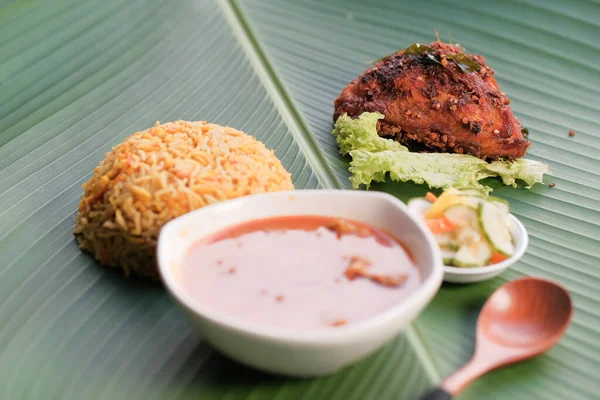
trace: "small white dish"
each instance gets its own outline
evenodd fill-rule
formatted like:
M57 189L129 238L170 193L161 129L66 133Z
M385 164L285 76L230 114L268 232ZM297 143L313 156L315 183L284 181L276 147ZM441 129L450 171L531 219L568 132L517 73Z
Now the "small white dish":
M157 256L161 277L170 294L189 315L207 341L223 353L244 364L272 373L301 377L323 376L356 362L371 354L402 332L422 311L435 295L441 285L443 272L440 250L424 222L409 211L406 205L393 196L378 192L331 190L301 190L253 195L219 203L194 211L171 221L162 228L158 243ZM316 215L348 218L367 223L389 232L400 240L412 254L421 271L423 280L421 286L400 303L384 312L368 319L337 328L309 331L277 328L247 322L221 313L196 302L183 288L178 277L181 261L190 247L200 239L233 225L256 219L290 215Z
M444 281L454 283L472 283L487 280L496 277L502 273L521 258L525 252L528 246L528 234L526 229L520 221L513 215L509 213L509 217L513 223L513 228L512 232L515 242L515 253L509 258L499 263L488 266L469 268L461 268L444 265ZM422 219L431 206L430 202L424 199L419 198L408 201L408 208Z

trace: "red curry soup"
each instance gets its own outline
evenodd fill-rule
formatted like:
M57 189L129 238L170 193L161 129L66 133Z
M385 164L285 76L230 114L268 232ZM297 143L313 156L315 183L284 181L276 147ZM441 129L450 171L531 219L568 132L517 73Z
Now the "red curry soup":
M311 215L279 217L256 220L231 227L194 244L185 256L181 271L181 282L185 290L199 303L229 316L273 327L308 330L319 328L343 326L381 313L399 303L421 284L421 275L410 255L400 242L387 232L365 224L344 219Z

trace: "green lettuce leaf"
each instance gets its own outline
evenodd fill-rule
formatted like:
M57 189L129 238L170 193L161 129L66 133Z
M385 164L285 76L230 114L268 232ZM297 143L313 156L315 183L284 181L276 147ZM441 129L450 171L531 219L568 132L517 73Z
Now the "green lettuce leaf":
M408 148L393 140L379 137L376 128L378 120L384 117L381 113L371 113L367 112L360 115L357 119L353 119L345 114L339 117L335 124L333 132L342 155L350 155L352 159L349 170L352 174L350 179L354 188L358 188L361 184L369 188L372 182L384 182L387 176L396 181L413 181L419 184L426 184L433 188L464 187L478 188L490 193L492 188L478 182L489 177L499 177L505 185L517 186L517 181L525 182L527 188L531 188L535 183L542 182L543 175L549 173L548 166L535 160L521 159L513 161L497 161L489 163L474 156L448 153L409 153Z

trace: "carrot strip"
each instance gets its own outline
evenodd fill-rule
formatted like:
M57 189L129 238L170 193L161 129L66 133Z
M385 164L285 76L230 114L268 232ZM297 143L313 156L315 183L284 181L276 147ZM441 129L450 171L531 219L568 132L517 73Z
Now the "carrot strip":
M435 234L440 234L449 232L453 232L456 228L452 223L452 222L445 217L435 218L424 219L430 231Z
M490 264L496 264L501 262L507 259L508 257L498 252L495 252L492 256L490 260Z
M437 201L437 196L435 195L431 192L427 192L426 197L425 195L426 200L427 200L433 203L433 202Z

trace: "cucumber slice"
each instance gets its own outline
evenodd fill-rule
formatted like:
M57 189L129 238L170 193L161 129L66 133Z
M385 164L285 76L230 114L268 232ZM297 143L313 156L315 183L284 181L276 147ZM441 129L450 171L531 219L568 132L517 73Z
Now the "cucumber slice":
M477 208L464 204L457 204L449 207L445 210L444 215L450 221L459 228L466 227L471 227L476 228L479 224L477 212Z
M479 267L488 265L492 255L492 247L485 241L480 241L467 244L463 244L454 256L453 264L454 266L464 268Z
M454 259L456 255L456 251L451 250L446 248L440 248L443 260L444 265L452 266L454 262Z
M482 230L486 238L495 250L508 257L512 256L514 252L514 245L512 236L510 231L510 227L508 219L508 213L504 212L495 202L485 202L480 205L479 212L479 219Z
M455 251L460 247L458 242L455 237L454 232L449 233L433 234L438 244L441 248L446 248Z
M466 204L476 209L477 209L482 201L485 201L484 198L473 196L464 196L463 198Z
M494 203L494 205L495 205L501 209L504 213L508 214L509 212L509 205L508 201L504 200L504 199L492 196L490 196L487 200Z
M483 198L487 197L487 193L483 191L478 189L468 188L461 188L463 189L458 189L460 195L472 196L477 197Z
M445 211L450 207L463 204L472 205L472 203L464 196L450 194L454 192L446 191L435 201L427 211L425 215L426 218L438 218L442 216Z
M486 238L481 231L479 225L474 226L476 227L466 226L459 229L456 233L456 239L458 243L462 246L464 244L469 244L486 240Z

